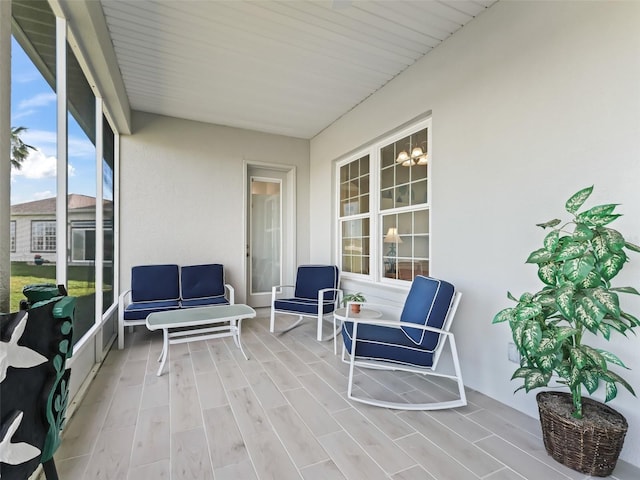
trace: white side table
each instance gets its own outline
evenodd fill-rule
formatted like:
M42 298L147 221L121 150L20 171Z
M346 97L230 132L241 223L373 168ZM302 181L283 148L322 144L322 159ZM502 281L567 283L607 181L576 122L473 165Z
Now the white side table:
M355 313L349 309L345 308L340 308L335 310L334 313L333 327L334 331L334 354L337 354L337 347L336 338L339 332L337 328L337 319L342 323L346 320L353 319L373 319L382 317L382 312L366 307L361 307L360 311L359 313Z

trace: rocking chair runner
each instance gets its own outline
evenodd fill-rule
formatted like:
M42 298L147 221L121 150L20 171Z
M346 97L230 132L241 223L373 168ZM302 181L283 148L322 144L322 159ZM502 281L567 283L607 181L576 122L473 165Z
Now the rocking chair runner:
M277 285L272 287L272 294L270 324L270 332L275 332L275 313L299 316L297 321L280 333L286 332L296 327L306 318L317 319L317 340L322 342L322 323L325 316L333 313L337 307L342 293L339 287L340 276L338 268L333 265L303 265L298 267L295 285ZM294 289L293 297L286 296L284 292Z
M342 334L344 342L342 355L345 362L345 352L349 353L349 364L348 397L353 400L377 406L408 410L433 410L459 407L467 404L460 368L454 336L449 330L461 296L450 283L429 277L417 276L413 281L399 321L375 319L347 319L342 326ZM456 381L458 392L458 398L450 401L415 403L401 403L369 398L357 397L353 394L354 371L355 366L388 370L397 370L452 379ZM436 370L442 350L447 342L451 348L454 374L442 373Z

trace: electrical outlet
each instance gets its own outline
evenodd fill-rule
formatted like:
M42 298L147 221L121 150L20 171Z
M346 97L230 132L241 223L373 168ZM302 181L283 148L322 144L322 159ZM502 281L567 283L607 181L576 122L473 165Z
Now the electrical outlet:
M513 342L509 342L508 345L508 360L514 363L520 364L520 360L521 358L519 352L516 347L516 346Z

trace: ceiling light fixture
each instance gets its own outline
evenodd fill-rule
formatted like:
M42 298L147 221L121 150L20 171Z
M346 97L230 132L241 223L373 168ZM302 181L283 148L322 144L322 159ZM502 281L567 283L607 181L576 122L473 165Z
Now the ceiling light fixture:
M425 146L425 149L418 145L414 146L411 150L411 154L408 153L407 150L402 150L398 155L395 162L402 164L402 166L409 167L415 165L426 165L428 162L428 154L426 151L426 146L427 142L423 141L421 144Z

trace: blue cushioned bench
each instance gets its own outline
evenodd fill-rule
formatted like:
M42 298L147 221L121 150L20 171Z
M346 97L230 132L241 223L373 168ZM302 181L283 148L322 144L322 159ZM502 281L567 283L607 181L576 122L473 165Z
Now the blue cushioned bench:
M119 300L119 328L118 345L119 349L124 348L124 326L145 325L146 318L151 313L179 309L218 305L234 305L234 288L225 282L223 264L209 264L182 266L174 264L133 266L131 273L131 288L120 295Z

